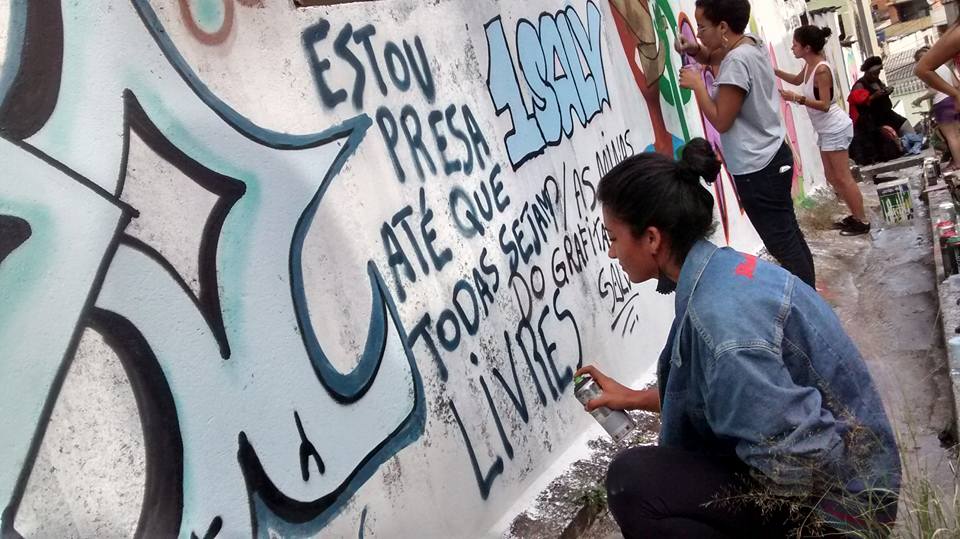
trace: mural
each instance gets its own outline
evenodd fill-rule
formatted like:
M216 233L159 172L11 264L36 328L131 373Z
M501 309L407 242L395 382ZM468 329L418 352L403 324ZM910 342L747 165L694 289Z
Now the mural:
M0 426L7 441L0 454L0 535L11 536L267 537L492 535L526 490L592 421L572 396L572 372L588 360L627 382L647 374L669 329L673 299L655 294L653 284L635 285L612 260L595 189L603 174L639 150L673 154L693 136L717 137L676 82L675 34L693 32L690 1L582 0L558 8L553 2L395 2L386 10L375 2L306 9L256 0L180 0L167 6L145 0L108 0L93 6L58 0L0 0L4 60L0 74L0 287L5 297L0 316ZM725 240L749 251L759 246L724 172L715 187Z

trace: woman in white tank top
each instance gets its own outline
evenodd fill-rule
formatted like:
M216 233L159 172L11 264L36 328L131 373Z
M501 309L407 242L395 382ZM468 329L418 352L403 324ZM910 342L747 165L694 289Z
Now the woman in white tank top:
M832 68L825 58L823 51L827 38L831 35L831 30L810 25L798 27L794 33L792 51L796 57L805 61L804 69L796 75L777 70L776 75L788 83L802 87L802 93L781 90L782 99L804 106L819 137L818 143L827 180L849 208L851 215L834 224L840 230L842 235L857 235L869 232L870 226L866 218L862 195L850 172L848 149L853 138L853 121L835 102Z

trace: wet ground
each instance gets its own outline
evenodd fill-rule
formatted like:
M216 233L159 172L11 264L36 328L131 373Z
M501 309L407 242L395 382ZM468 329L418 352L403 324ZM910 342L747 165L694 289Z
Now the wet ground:
M919 537L912 519L903 516L916 513L915 498L940 490L947 505L952 504L956 478L950 463L956 463L955 453L943 447L952 443L953 403L940 322L929 218L917 199L917 214L911 222L893 227L883 224L873 184L860 184L874 225L870 236L844 237L830 227L832 221L845 215L844 209L831 194L816 197L812 208L800 211L801 223L815 258L819 291L834 308L851 337L858 344L885 402L885 407L900 440L907 484L899 512L904 525L898 536ZM535 507L514 521L510 536L528 538L583 537L591 539L612 539L621 537L615 523L605 511L602 488L605 469L617 448L603 438L590 442L592 456L576 463L541 495ZM658 424L654 416L645 416L635 443L653 443ZM919 175L919 167L902 171L899 175Z

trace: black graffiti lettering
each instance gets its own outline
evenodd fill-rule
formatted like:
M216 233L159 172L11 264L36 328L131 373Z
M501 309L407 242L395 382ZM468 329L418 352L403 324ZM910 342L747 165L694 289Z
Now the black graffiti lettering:
M416 282L416 274L397 238L392 227L386 221L381 228L381 236L384 248L397 291L398 299L403 303L406 299L406 292L401 278L399 269L402 268L404 276L411 282Z
M410 71L405 58L398 45L392 41L388 41L384 49L385 59L389 76L396 87L402 91L408 90L411 85ZM401 77L398 73L398 61L403 73Z
M490 150L485 137L476 119L468 105L464 104L461 108L462 113L473 149L476 156L478 166L481 170L485 170L485 164L483 158L484 154L490 157Z
M492 220L494 215L494 208L492 199L486 183L481 183L480 188L476 191L474 191L473 197L479 214L488 222ZM481 198L481 192L484 197Z
M569 320L573 328L577 341L577 347L578 361L575 368L580 369L583 365L583 347L579 327L573 314L569 309L561 309L558 304L558 300L560 295L560 289L554 291L553 298L553 308L558 321Z
M531 206L533 218L535 222L535 226L531 227L536 231L545 243L548 239L546 233L546 228L550 225L540 207L541 200L537 194L536 199L536 203ZM539 248L538 253L539 255Z
M379 108L377 114L377 122L390 154L398 178L402 183L405 179L405 170L400 161L398 147L401 143L400 131L403 132L402 142L408 147L410 158L420 179L425 179L428 172L433 176L439 174L436 161L440 161L442 173L447 176L462 172L469 175L474 169L475 154L481 169L485 168L481 155L481 147L489 156L489 150L479 126L466 105L461 107L470 137L459 128L457 118L457 107L451 104L444 109L426 111L427 124L425 130L420 113L409 103L401 108L398 122L394 113L384 107ZM444 126L451 133L461 141L465 155L456 155L444 130ZM498 193L503 190L502 183L491 181L499 185ZM430 132L429 140L425 140L425 132ZM499 166L495 170L499 174Z
M468 335L476 335L480 324L480 316L479 303L474 290L468 281L464 280L459 280L454 287L453 298L454 305L462 323ZM465 311L461 297L465 291L472 306L472 314L469 318Z
M334 50L336 54L350 65L354 72L354 85L352 95L353 104L358 109L362 109L363 105L363 95L365 84L365 72L364 67L357 56L347 46L351 39L353 31L351 24L347 23L341 30L334 42Z
M437 239L437 234L435 229L430 226L434 216L433 210L426 205L425 191L421 186L419 194L420 209L421 215L420 226L421 236L436 271L442 271L443 267L453 259L453 254L451 248L442 248L438 255L435 243Z
M522 319L528 319L532 313L533 300L529 286L524 278L520 273L514 272L510 276L507 282L509 288L513 291Z
M436 364L442 381L447 381L448 377L448 371L444 362L431 336L430 331L432 321L429 314L424 314L411 330L409 334L407 344L408 348L413 349L414 345L422 338L425 346Z
M498 236L501 252L508 257L509 269L511 273L515 273L519 267L519 254L515 243L511 240L506 239L507 231L507 225L504 224L500 227Z
M414 53L409 43L403 39L403 46L405 51L414 75L429 104L434 102L436 93L434 80L424 48L420 36L414 36L414 42L419 58L419 63L414 57Z
M562 394L573 379L573 371L568 365L564 370L562 376L558 371L554 356L557 346L555 342L548 342L544 330L544 322L551 312L549 306L544 306L538 319L537 332L552 374L556 383L558 392Z
M489 407L493 415L496 427L505 451L508 458L512 460L514 455L514 451L505 431L497 409L494 403L488 387L482 374L480 377L480 383Z
M387 87L374 50L372 42L370 38L377 33L374 25L368 24L354 31L353 38L355 43L362 45L367 55L368 60L374 74L379 90L383 96L387 96Z
M470 140L465 133L454 124L453 119L456 115L457 109L455 105L451 104L444 110L444 115L448 129L455 137L461 141L467 154L466 160L463 163L463 172L468 175L473 172L474 162L474 151Z
M595 153L597 163L597 167L601 177L605 175L615 166L627 158L634 155L634 150L632 145L629 140L630 129L627 130L605 143L601 149ZM591 188L593 187L591 182Z
M547 366L544 359L540 353L533 327L529 318L525 318L520 321L515 337L518 344L524 356L528 361L532 358L540 367L543 372L544 378L551 395L554 400L559 399L559 394L554 386ZM541 402L545 407L547 400L540 390ZM529 349L524 338L525 332L529 339ZM535 372L532 372L533 376L537 376Z
M575 168L573 174L574 193L579 219L583 219L585 213L593 211L597 205L595 188L587 177L590 167L586 166L579 170Z
M498 292L500 285L500 274L496 265L487 263L486 259L488 255L488 251L485 247L481 252L480 259L480 266L486 276L492 276L494 279L494 283L492 289L494 293Z
M419 117L415 109L410 105L406 105L401 109L400 123L406 139L412 158L417 170L418 176L422 179L426 176L420 160L421 153L433 175L437 174L437 169L422 139L422 128Z
M546 283L543 271L539 266L535 265L531 267L530 274L530 287L534 297L537 299L541 299L544 297L546 288Z
M443 166L444 173L448 176L463 169L461 161L458 158L451 162L446 153L448 142L446 137L438 131L438 124L444 120L444 114L437 110L432 110L428 116L428 124L433 135L436 141L438 151L440 155Z
M323 74L331 68L330 60L326 58L321 60L317 55L315 45L326 38L330 29L330 24L322 18L318 23L307 29L302 36L303 43L308 55L308 58L321 101L326 108L332 109L348 99L347 91L342 89L332 90Z
M485 474L481 471L473 445L453 401L449 399L448 404L453 414L467 447L468 454L475 476L482 499L486 500L489 495L491 487L497 476L503 473L504 467L503 460L498 454Z
M485 317L489 315L489 309L488 304L492 304L495 300L490 287L477 268L472 269L472 275L477 294L479 296Z
M459 346L461 338L461 331L459 322L456 313L450 309L443 310L438 318L436 327L438 340L443 348L450 352L455 351ZM446 330L447 326L452 326L452 334Z
M394 215L391 220L391 224L394 229L399 225L403 230L408 240L409 245L413 250L419 263L421 270L424 274L429 275L429 266L426 259L423 254L418 242L410 225L408 219L413 213L412 207L408 205L403 208Z
M524 246L524 233L521 227L523 224L521 220L517 219L512 222L511 228L514 241L517 246L521 259L524 264L528 263L534 252L533 246ZM521 218L525 215L528 205L525 203L521 212Z
M301 441L299 451L300 467L303 480L307 482L310 478L310 468L309 470L310 459L313 459L316 464L318 471L321 475L325 473L325 466L321 457L313 444L308 438L305 432L298 412L294 411L294 416L295 422Z
M507 394L524 423L529 423L529 414L524 395L517 372L512 343L508 332L504 330L504 340L508 353L508 357L514 383L515 390L511 389L505 379L497 368L493 368L491 372L503 389ZM531 372L534 370L527 360Z
M377 109L376 118L377 124L385 143L395 170L397 177L401 183L405 182L405 172L399 160L396 150L399 139L399 133L397 123L392 113L388 108L382 106Z
M561 255L561 251L559 247L554 249L551 258L551 262L553 281L557 288L561 288L566 285L569 281L565 259L561 257L559 261L557 259L558 255Z
M484 235L485 229L483 225L477 217L475 208L472 198L459 186L452 189L449 198L451 215L455 224L460 232L468 239L478 235ZM461 210L463 204L467 207Z
M510 203L510 197L505 195L502 199L500 195L504 190L504 184L497 179L501 171L501 170L499 165L495 165L490 174L489 179L495 204L498 211L502 212L507 208Z

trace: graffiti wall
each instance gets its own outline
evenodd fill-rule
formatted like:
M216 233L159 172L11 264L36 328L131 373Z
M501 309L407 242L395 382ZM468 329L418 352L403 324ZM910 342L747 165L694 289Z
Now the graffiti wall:
M647 150L672 154L691 137L710 132L689 94L675 84L680 59L670 46L677 32L691 32L693 1L371 2L301 9L268 0L106 0L92 4L54 0L0 0L0 280L0 433L0 527L4 536L360 537L459 537L486 534L530 484L591 421L572 396L572 371L593 361L627 383L648 375L669 327L673 298L657 295L650 284L634 285L611 259L595 190L602 175L628 156ZM719 242L754 251L759 245L726 174L717 183ZM763 32L776 37L783 26L769 13Z

